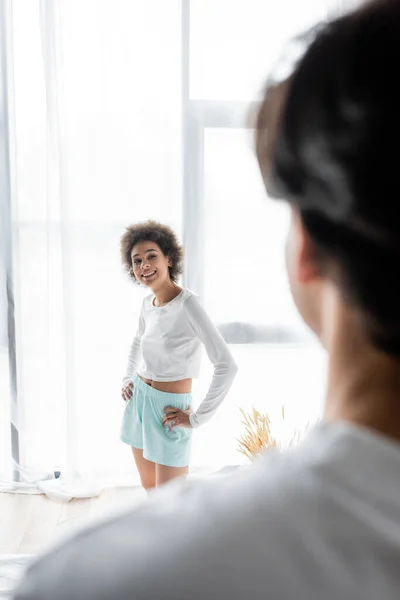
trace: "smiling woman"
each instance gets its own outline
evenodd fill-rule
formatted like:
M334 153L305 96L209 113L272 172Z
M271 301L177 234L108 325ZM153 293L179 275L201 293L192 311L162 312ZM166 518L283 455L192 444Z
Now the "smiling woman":
M123 265L134 282L149 288L152 292L143 302L138 329L131 346L126 373L123 382L122 397L126 403L121 432L121 440L130 445L144 488L149 489L176 477L185 476L188 472L192 429L208 421L227 394L235 376L237 368L227 345L193 292L182 288L177 283L183 268L183 250L174 232L168 227L153 220L127 227L121 239L121 254ZM203 343L214 368L214 375L208 393L195 413L191 408L192 379L199 376L201 349Z
M143 273L150 274L150 268L143 269L145 254L149 262L147 266L155 267L154 261L162 254L164 258L168 257L167 263L169 270L169 278L176 284L183 270L183 249L174 231L168 226L149 220L149 221L130 226L127 229L121 240L121 254L123 265L133 280L137 283L143 283Z

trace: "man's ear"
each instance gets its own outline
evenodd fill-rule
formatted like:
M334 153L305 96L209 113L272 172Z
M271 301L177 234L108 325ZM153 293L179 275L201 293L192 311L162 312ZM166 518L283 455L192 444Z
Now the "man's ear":
M294 250L295 260L295 272L296 278L300 283L305 284L319 278L321 274L317 256L317 249L315 244L306 230L300 215L299 211L293 211L292 218L292 242L295 246Z

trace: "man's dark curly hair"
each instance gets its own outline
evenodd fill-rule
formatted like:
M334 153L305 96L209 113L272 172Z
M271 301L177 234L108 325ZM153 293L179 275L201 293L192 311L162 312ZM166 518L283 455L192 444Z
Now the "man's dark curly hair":
M170 279L176 283L183 271L183 258L184 252L183 248L180 244L176 235L170 227L157 222L153 220L148 221L128 226L121 238L120 246L122 263L124 268L134 282L139 283L133 272L131 255L132 249L138 242L151 241L157 244L160 248L164 255L170 258L173 265L169 267Z
M317 249L317 256L322 268L340 288L346 301L357 308L364 330L375 346L393 356L400 358L400 281L398 276L400 256L399 166L397 144L400 134L400 91L396 77L391 77L400 63L400 2L396 0L380 0L363 3L360 8L313 31L310 44L288 79L284 83L268 85L258 115L256 126L256 151L268 194L278 199L286 199L300 213L303 225Z

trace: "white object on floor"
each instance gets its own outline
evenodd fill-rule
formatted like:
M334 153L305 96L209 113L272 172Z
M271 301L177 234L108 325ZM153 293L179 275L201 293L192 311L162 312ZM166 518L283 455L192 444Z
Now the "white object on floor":
M78 476L71 478L65 478L61 475L59 478L38 482L37 486L41 493L45 493L50 499L64 501L68 501L74 498L92 498L100 495L104 488L103 483L95 480L83 479Z
M105 487L103 479L91 479L88 477L83 478L79 474L63 476L63 474L58 478L43 479L34 483L5 481L0 480L0 492L18 494L45 494L51 499L65 502L75 498L79 499L84 498L91 498L99 496Z

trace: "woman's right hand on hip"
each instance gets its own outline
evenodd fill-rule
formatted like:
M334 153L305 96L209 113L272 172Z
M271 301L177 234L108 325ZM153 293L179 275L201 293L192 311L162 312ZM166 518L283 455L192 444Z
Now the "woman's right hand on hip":
M124 400L125 401L129 400L132 396L133 392L132 393L133 388L133 384L134 383L130 382L124 386L121 393L122 397Z

